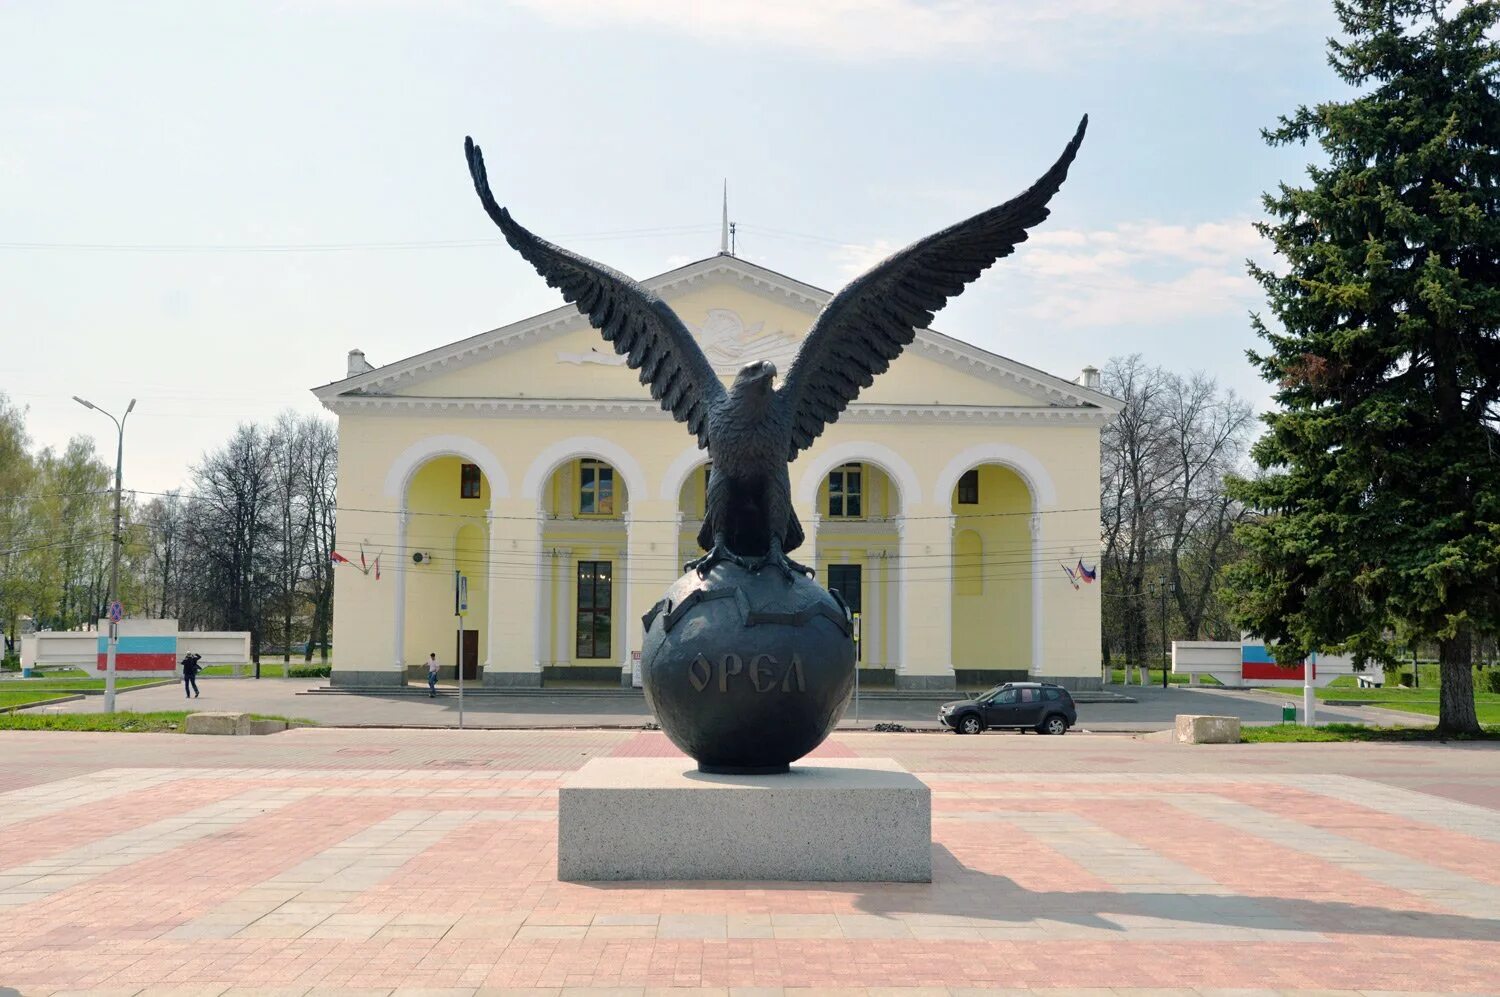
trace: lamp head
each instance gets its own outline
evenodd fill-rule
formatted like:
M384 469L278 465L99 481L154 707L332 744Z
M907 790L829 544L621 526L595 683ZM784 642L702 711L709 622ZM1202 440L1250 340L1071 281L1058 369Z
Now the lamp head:
M76 395L72 396L74 400L88 409L92 410L96 408L94 404Z
M134 407L136 403L136 399L132 398L129 403L125 412L126 415L130 414Z

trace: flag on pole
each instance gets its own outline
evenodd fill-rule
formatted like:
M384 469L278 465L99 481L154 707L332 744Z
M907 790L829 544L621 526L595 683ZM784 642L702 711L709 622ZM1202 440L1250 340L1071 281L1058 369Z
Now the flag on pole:
M1075 590L1079 588L1079 581L1074 569L1065 564L1059 563Z
M380 580L380 557L378 554L373 563L373 567L375 580Z
M1078 574L1084 583L1091 584L1097 579L1097 565L1092 569L1086 567L1080 558L1076 566Z
M331 551L330 559L332 564L336 566L340 564L352 564L351 561L336 551Z

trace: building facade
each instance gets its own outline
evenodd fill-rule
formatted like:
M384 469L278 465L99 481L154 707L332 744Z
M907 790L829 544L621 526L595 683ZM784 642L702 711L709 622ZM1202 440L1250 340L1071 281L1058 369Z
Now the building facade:
M574 681L629 681L642 639L641 618L694 555L710 466L689 433L664 413L583 316L568 305L377 369L351 351L347 377L314 391L340 421L338 552L352 562L335 574L335 684L367 687L400 684L435 652L449 674L461 661L468 679L499 687ZM856 613L862 682L906 688L944 688L1026 676L1096 688L1100 673L1100 586L1078 570L1097 566L1099 431L1120 405L1093 385L1069 382L926 329L790 469L795 505L808 539L794 555L844 596ZM784 374L829 292L722 253L644 282L681 315L726 383L749 362L770 358ZM462 576L467 609L456 616L456 576Z

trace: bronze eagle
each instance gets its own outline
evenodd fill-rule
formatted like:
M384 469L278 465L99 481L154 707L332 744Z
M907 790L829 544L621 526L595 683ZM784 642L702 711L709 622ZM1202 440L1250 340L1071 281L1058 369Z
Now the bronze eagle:
M779 389L773 389L777 368L766 360L743 367L727 390L684 323L660 297L620 272L547 242L517 223L491 194L481 150L469 137L464 141L469 170L482 204L509 244L596 327L669 414L686 425L712 460L705 519L697 540L705 555L684 567L705 574L716 562L729 561L755 571L768 564L788 574L813 572L786 556L803 542L803 532L792 505L788 465L822 433L953 297L1028 236L1028 230L1049 216L1048 202L1061 186L1086 132L1086 114L1060 157L1045 174L1020 196L916 242L881 262L835 295L820 312Z

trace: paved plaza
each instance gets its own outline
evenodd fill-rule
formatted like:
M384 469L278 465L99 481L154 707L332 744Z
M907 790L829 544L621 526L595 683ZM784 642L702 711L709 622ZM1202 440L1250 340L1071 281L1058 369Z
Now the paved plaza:
M107 994L525 993L596 994L954 993L1029 989L1049 993L1500 992L1500 752L1486 745L1262 745L1189 747L1125 736L1015 737L841 733L818 751L824 758L894 757L933 788L933 884L569 884L555 880L556 790L562 776L594 757L657 757L676 753L659 733L635 731L469 731L306 729L257 738L7 732L0 735L0 918L0 986L25 995L85 991ZM761 841L748 830L742 840L704 843L725 848L797 848L797 841Z

